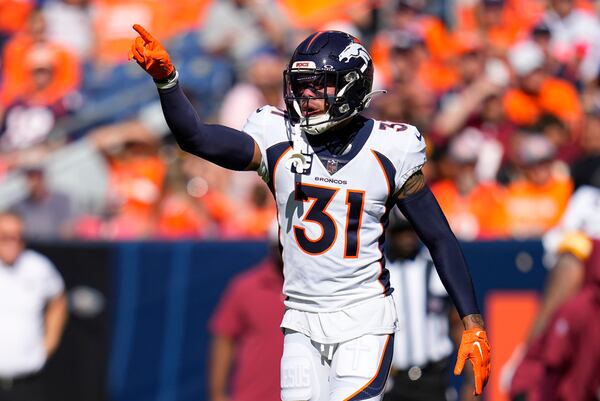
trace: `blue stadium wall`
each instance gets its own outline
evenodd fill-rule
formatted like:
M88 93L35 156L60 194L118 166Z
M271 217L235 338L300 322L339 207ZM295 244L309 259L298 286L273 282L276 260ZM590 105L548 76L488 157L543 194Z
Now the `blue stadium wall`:
M92 288L105 298L105 309L93 316L81 316L72 312L61 346L48 365L45 373L50 401L195 401L207 399L206 371L209 339L207 324L213 310L229 280L237 273L259 262L267 254L266 244L258 242L132 242L128 243L56 243L33 244L33 248L40 250L50 257L63 273L68 289ZM539 241L463 243L483 310L489 293L539 290L543 287L545 272L541 262L542 248Z

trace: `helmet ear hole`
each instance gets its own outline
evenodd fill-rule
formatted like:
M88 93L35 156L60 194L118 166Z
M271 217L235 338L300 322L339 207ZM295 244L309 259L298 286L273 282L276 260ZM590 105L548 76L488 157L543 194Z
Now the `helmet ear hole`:
M353 82L358 80L359 79L359 75L356 71L352 71L347 74L346 74L344 78L347 83Z

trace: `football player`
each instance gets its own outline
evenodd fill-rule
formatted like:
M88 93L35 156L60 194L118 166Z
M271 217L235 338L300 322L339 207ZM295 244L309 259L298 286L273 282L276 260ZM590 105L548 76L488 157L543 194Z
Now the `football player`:
M426 184L421 169L425 161L425 141L416 128L407 124L367 119L360 114L369 104L372 97L373 65L370 55L357 38L339 31L315 32L298 45L284 73L284 95L286 110L266 105L252 113L242 131L202 122L181 89L178 74L163 46L138 24L133 27L139 34L132 45L130 56L154 78L166 120L178 143L183 150L229 169L254 170L266 181L276 200L284 265L284 292L286 309L281 326L284 331L284 350L281 363L281 396L283 401L380 400L391 363L396 314L382 251L389 212L396 204L411 223L430 251L441 278L461 315L465 328L455 370L459 375L466 360L470 360L474 370L475 394L481 394L490 372L489 346L467 266L458 243L433 195Z

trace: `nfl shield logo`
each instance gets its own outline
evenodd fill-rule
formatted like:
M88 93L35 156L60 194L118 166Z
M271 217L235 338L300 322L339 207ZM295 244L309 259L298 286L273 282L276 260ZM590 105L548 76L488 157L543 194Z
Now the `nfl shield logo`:
M326 169L327 170L329 174L334 174L338 169L338 161L333 159L328 159Z

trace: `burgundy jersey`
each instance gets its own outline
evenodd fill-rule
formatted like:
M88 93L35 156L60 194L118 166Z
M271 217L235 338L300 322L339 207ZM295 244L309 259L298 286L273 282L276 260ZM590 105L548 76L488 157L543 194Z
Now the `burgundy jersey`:
M511 397L526 393L528 401L595 401L600 391L600 328L600 241L594 241L593 251L587 262L583 287L576 295L559 308L543 334L531 344L523 361L515 373L511 387Z

